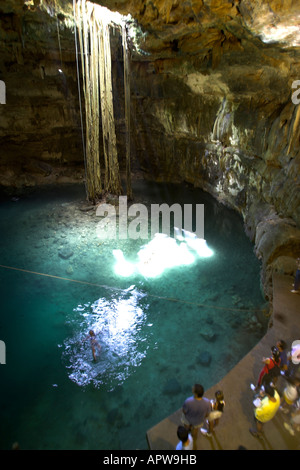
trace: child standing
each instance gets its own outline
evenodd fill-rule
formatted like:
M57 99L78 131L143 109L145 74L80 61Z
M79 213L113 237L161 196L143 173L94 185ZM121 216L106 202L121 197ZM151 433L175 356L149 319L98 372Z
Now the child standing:
M177 436L179 440L179 442L176 447L176 450L193 450L193 439L191 435L188 431L184 426L180 425L177 430Z
M215 392L215 400L211 401L212 406L212 410L209 414L208 419L208 430L201 428L201 433L207 436L207 437L211 437L214 429L218 424L220 419L222 416L224 410L225 404L223 391L219 390Z

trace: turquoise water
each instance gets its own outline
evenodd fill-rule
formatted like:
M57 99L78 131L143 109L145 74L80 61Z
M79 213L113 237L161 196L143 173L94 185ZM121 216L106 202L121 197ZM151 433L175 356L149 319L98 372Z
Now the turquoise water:
M128 260L136 260L138 251L148 241L142 240L100 240L97 235L98 218L93 210L81 211L85 196L84 187L72 186L33 193L16 201L10 199L0 202L1 237L0 264L27 270L22 272L0 267L2 301L0 325L0 338L6 344L6 364L0 366L1 388L1 449L10 449L15 441L24 449L147 449L146 431L180 407L195 382L202 383L206 389L221 379L262 337L267 327L267 320L260 310L264 305L259 282L260 265L253 252L253 246L245 236L241 218L234 212L222 206L205 193L182 185L160 185L138 181L133 185L137 201L147 204L154 202L204 203L205 238L214 255L207 258L196 258L193 264L166 269L159 277L146 278L137 272L126 278L115 274L113 249L121 249ZM93 361L89 340L84 341L90 329L94 330L102 349L97 362Z

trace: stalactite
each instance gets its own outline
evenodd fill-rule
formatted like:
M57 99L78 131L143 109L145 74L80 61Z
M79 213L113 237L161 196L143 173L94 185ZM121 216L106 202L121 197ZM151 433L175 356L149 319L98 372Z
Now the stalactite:
M103 148L104 161L105 165L104 186L107 189L109 177L108 172L109 164L108 147L105 142L105 136L108 132L107 127L107 121L105 117L107 113L106 109L105 88L105 69L103 65L104 61L104 39L102 34L98 34L99 65L99 71L100 93L101 110L102 122Z
M91 123L92 131L92 147L94 152L92 160L93 164L94 177L96 186L95 191L96 195L102 191L100 162L99 159L99 128L100 124L99 105L99 86L98 67L99 59L97 35L98 31L97 25L94 19L94 11L91 11L90 33L91 53L91 72L92 106L91 113L92 119Z
M86 148L87 188L88 198L93 201L100 197L102 192L99 153L99 88L96 70L98 66L97 54L94 47L94 24L91 20L91 16L92 12L88 4L83 0L79 0L77 4L76 19L78 26L82 68L83 87L85 102L86 141Z
M125 119L126 141L126 173L127 191L127 195L128 199L132 199L131 171L131 159L130 136L130 62L129 51L127 45L127 35L126 26L123 24L122 31L123 59L124 61L124 84L125 106Z
M84 0L78 0L75 10L75 20L78 26L79 41L81 53L83 87L85 100L86 132L86 154L87 184L88 198L95 201L102 193L101 174L99 156L99 145L100 105L101 109L104 162L105 166L104 183L104 190L116 194L121 194L122 190L117 151L117 144L113 106L113 94L111 64L110 25L102 11L100 6Z
M100 81L101 99L102 128L103 138L103 147L106 165L106 174L105 178L106 190L115 194L121 194L122 190L119 169L117 150L113 104L112 76L111 75L111 59L110 36L109 24L99 15L97 18L100 28L99 27L100 41L100 54L99 67L103 70Z

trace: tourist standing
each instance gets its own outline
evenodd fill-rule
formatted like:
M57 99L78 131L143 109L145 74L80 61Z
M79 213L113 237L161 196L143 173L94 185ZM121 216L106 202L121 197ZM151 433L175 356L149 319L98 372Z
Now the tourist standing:
M271 349L272 353L272 356L268 358L263 358L264 367L262 369L259 376L258 381L255 387L252 383L250 387L252 390L257 392L261 386L271 383L273 379L277 380L276 379L280 373L280 355L279 351L277 347L273 346Z
M193 450L197 450L197 440L199 428L201 428L209 414L211 410L211 405L210 400L204 397L204 387L200 384L195 384L192 389L193 395L185 400L182 409L182 423L188 430L191 434L193 439Z
M223 414L225 405L224 395L222 391L220 390L219 390L215 392L215 400L211 400L212 411L209 413L208 420L208 429L201 428L201 433L206 436L211 438L214 428L218 425L219 421Z
M300 258L298 258L297 261L297 266L293 288L291 291L293 293L299 293L300 281Z
M255 423L256 427L249 429L250 433L255 437L262 438L263 426L272 419L276 414L280 406L280 397L276 389L271 386L270 384L266 384L264 388L265 388L265 396L260 400L258 405L255 409L254 416L255 414Z
M287 343L283 340L279 340L276 344L277 349L278 347L280 358L280 368L283 373L284 374L285 374L288 368L288 362L287 347Z

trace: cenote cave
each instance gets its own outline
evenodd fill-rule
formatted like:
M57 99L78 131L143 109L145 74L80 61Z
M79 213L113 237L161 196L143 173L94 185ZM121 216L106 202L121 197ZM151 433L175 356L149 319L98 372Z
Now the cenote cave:
M293 348L300 344L300 304L297 263L300 256L300 39L298 2L274 0L189 0L115 0L7 0L0 5L0 215L1 236L0 265L2 303L0 325L1 426L0 448L28 450L175 451L182 423L182 406L195 384L203 385L205 401L221 388L227 405L218 426L210 437L199 434L194 449L299 449L300 424L277 408L264 425L264 436L249 431L253 420L253 394L249 385L257 380L264 359L281 339L285 344L289 365L299 374ZM272 393L284 400L286 387L292 386L281 358L281 374L272 383ZM297 417L300 396L287 406Z

